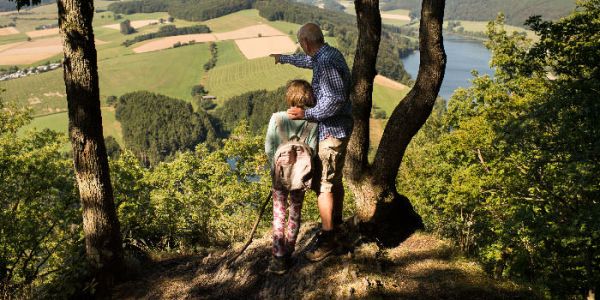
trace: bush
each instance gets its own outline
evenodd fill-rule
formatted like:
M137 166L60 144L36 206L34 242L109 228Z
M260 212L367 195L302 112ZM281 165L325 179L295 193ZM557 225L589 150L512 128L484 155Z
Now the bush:
M130 19L129 21L128 19L123 21L120 24L120 32L123 34L127 35L135 32L135 30L131 25Z

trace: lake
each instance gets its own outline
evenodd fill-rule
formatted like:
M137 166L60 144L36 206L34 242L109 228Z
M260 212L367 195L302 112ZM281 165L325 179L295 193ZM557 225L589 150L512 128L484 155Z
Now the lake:
M439 95L448 100L455 89L459 87L467 87L471 86L470 80L472 79L471 70L476 70L481 74L494 74L489 65L491 54L481 41L478 41L453 35L446 35L444 38L444 46L447 56L447 64L444 79ZM417 51L402 60L405 68L415 81L416 79L419 65L420 53Z

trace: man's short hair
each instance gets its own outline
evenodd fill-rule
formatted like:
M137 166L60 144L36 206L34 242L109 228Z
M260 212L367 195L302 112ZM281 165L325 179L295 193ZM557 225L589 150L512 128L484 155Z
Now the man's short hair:
M298 33L298 38L307 40L309 43L314 44L324 44L324 37L322 32L320 28L317 24L312 23L308 23L303 25L300 29Z
M315 100L313 92L311 85L307 81L299 79L295 79L297 80L292 80L287 83L287 87L285 96L287 104L291 107L301 107L299 108L313 107L315 104Z

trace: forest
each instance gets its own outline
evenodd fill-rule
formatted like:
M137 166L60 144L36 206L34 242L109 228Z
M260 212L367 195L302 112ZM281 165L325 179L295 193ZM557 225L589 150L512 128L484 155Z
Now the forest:
M600 0L581 1L579 9L561 20L548 20L538 17L528 18L527 25L540 36L537 42L517 33L509 34L504 30L505 18L501 15L488 25L486 46L492 53L493 76L473 74L473 86L458 90L446 101L436 97L437 92L416 82L414 89L430 90L430 106L423 125L410 142L390 183L415 209L424 226L422 230L450 241L466 257L480 262L489 276L525 285L543 299L585 299L600 287L600 138L600 64ZM102 149L109 172L110 197L117 223L116 229L124 267L115 279L127 278L131 269L141 269L153 254L191 255L243 241L260 205L269 191L269 172L264 151L264 129L271 113L285 108L282 88L273 92L257 91L239 95L211 112L177 99L142 91L119 96L115 112L123 127L124 146L101 136L100 146L83 149ZM62 147L67 138L50 130L20 132L31 120L30 110L5 104L0 90L0 256L0 298L84 298L99 292L97 260L89 259L89 229L85 212L90 207L80 187L93 172L81 166L80 147L94 138L78 139L79 126L69 134L73 147L67 154ZM277 18L301 21L300 14L275 6L261 10ZM397 117L406 103L422 96L414 93L407 96L388 119L388 124L411 121ZM313 196L307 198L304 220L320 219ZM346 216L359 212L354 203L361 195L350 188ZM375 173L386 145L385 133L367 177ZM345 22L321 24L335 32L347 30ZM269 216L264 216L263 229L269 228ZM357 177L347 176L352 186ZM419 36L427 47L426 35ZM441 19L436 21L441 35ZM368 185L382 184L374 179Z
M540 15L545 19L554 20L567 15L575 8L575 1L565 0L489 0L485 1L477 0L446 0L445 19L453 20L487 21L495 19L498 13L504 13L506 24L518 26L523 26L528 18L533 15ZM407 9L411 11L411 16L418 16L420 9L420 0L391 0L389 1L382 1L382 10Z

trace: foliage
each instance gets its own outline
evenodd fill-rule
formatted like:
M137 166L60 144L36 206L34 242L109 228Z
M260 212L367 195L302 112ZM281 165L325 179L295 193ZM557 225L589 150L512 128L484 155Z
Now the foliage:
M205 71L208 71L216 66L218 57L218 49L216 43L212 42L210 42L209 47L211 54L211 58L207 61L203 67Z
M480 0L447 0L446 5L444 18L447 20L461 20L484 21L493 20L497 14L501 12L506 15L506 23L518 26L522 26L529 17L535 15L540 15L547 19L555 20L567 15L575 8L575 1L553 0L488 0L484 1ZM417 0L391 0L384 3L381 8L384 11L398 9L406 9L411 10L411 16L415 16L419 17L421 1Z
M30 131L21 136L17 134L18 129L27 124L30 119L27 111L18 110L13 107L5 107L0 101L0 183L0 251L0 297L25 297L30 293L49 293L46 297L53 297L51 291L41 289L51 286L60 288L61 292L53 295L72 295L79 289L78 282L64 281L65 277L73 277L73 272L82 272L83 237L81 231L81 217L72 169L72 162L60 153L65 137L48 130L37 132Z
M120 32L125 35L131 34L135 32L135 30L131 25L131 24L130 20L127 19L121 22L120 23Z
M225 143L223 148L211 152L201 143L194 152L178 153L171 162L161 163L151 170L143 168L131 152L125 152L118 160L111 162L111 167L119 216L123 229L125 238L155 250L167 250L190 251L197 247L226 244L243 239L251 226L253 219L248 217L256 214L260 204L268 193L269 179L263 147L264 138L252 136L242 123ZM269 222L263 222L263 226L269 226Z
M106 104L110 106L115 106L118 100L117 96L111 95L106 98Z
M207 1L189 0L177 0L173 1L159 0L143 0L139 1L132 1L113 3L107 8L116 13L130 14L137 13L142 13L161 12L168 11L170 15L182 19L192 21L202 21L219 17L241 10L251 8L255 0L211 0Z
M207 94L208 93L203 85L199 84L192 86L191 95L194 96L202 96Z
M599 66L595 58L600 55L600 0L581 1L581 8L570 16L555 22L542 21L536 17L528 22L540 36L540 42L533 44L519 33L508 36L504 30L502 17L490 25L488 46L493 52L491 65L497 69L494 77L475 76L472 88L457 90L450 100L447 113L433 116L408 150L399 183L420 212L430 230L454 239L465 252L477 256L495 276L507 276L545 286L551 296L559 298L581 298L600 284L600 203L600 140Z
M191 105L181 100L170 98L165 96L143 91L126 94L120 97L116 110L116 119L120 121L122 125L123 137L126 145L145 163L152 165L171 157L178 151L192 150L200 143L205 141L214 136L214 130L207 115L202 112L194 112Z
M205 25L196 25L182 28L178 28L174 25L167 25L160 27L159 32L156 32L139 35L132 39L129 39L123 42L122 45L127 47L139 42L146 40L162 37L182 35L204 33L209 33L211 32L210 28Z
M118 2L112 3L108 6L108 10L112 11L117 14L126 14L143 13L162 12L167 11L168 7L168 2L161 0L144 0L142 1L136 1Z
M107 154L111 159L115 159L121 154L122 150L120 146L116 140L113 136L108 136L106 137L105 138L105 145Z
M220 131L222 135L226 135L242 121L247 122L250 131L254 134L263 134L266 130L269 121L271 116L274 112L281 111L287 109L287 105L285 101L285 86L271 92L263 90L253 91L234 97L215 110L215 115L220 121Z

